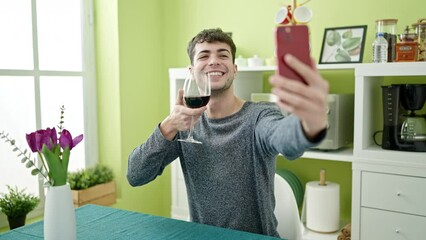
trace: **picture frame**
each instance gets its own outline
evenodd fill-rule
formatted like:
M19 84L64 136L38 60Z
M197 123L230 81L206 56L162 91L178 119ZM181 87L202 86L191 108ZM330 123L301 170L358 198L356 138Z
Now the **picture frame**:
M367 25L360 25L358 26L337 27L333 28L326 28L324 32L323 41L319 60L319 64L328 64L351 63L362 63L364 49L367 30Z

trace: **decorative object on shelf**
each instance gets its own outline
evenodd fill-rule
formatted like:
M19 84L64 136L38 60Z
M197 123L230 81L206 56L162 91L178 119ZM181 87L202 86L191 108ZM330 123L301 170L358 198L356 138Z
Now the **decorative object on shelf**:
M248 59L248 66L251 67L255 67L262 66L264 65L264 61L263 59L258 57L258 55L254 55L253 57L249 58Z
M18 190L18 187L13 188L7 184L8 193L0 193L0 212L3 212L7 217L9 224L10 230L25 225L26 217L28 213L35 209L40 202L39 198L31 194L26 193L24 189Z
M98 164L92 168L88 168L73 172L69 172L68 179L71 189L73 201L75 207L79 207L88 204L94 204L106 206L113 205L116 201L116 186L113 180L114 176L111 168L103 165Z
M425 41L426 37L426 18L421 18L411 25L414 32L410 32L411 28L408 26L406 26L403 33L399 34L396 33L398 19L382 19L376 20L376 35L381 33L388 43L388 58L387 62L403 62L426 61Z
M3 130L0 134L0 138L11 144L14 152L18 152L18 157L22 157L21 162L26 164L26 168L32 168L31 175L39 175L46 180L45 185L47 187L46 196L44 222L44 234L46 240L62 239L69 240L76 240L75 214L72 202L70 186L67 184L68 166L71 150L79 143L83 140L83 134L73 138L70 132L63 127L64 113L65 109L62 105L60 120L58 127L59 132L57 132L55 127L38 130L37 131L26 135L27 142L32 152L37 153L42 164L38 166L36 158L31 159L31 153L16 146L14 139L9 138L9 134L5 134Z
M302 221L306 223L306 227L311 230L318 232L329 233L339 231L340 217L340 185L332 182L326 181L325 170L321 168L319 181L313 181L306 183L304 203L302 210Z
M293 24L305 24L309 22L312 18L313 12L312 14L312 10L305 6L302 5L304 5L310 1L311 0L307 0L299 4L298 4L296 0L293 0L293 1L292 5L287 5L280 8L279 9L276 13L275 18L274 20L275 24L281 25L285 25L290 23Z
M326 28L324 32L323 41L320 57L319 64L325 64L348 63L362 63L365 41L366 35L367 25L361 25L359 26L353 26L333 28Z
M248 66L248 62L247 58L243 58L240 54L235 60L235 64L239 67L246 67Z
M417 53L418 55L418 50L417 35L414 33L410 33L410 29L407 25L403 34L399 34L399 43L396 43L395 50L395 62L410 62L417 61L418 58Z

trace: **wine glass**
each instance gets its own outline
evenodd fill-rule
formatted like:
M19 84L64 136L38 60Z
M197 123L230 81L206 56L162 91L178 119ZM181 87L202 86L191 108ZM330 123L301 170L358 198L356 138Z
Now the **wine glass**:
M211 88L210 77L208 73L196 71L192 69L188 73L184 83L184 95L185 105L190 108L199 108L207 105L209 101L211 93ZM201 144L203 143L193 138L193 131L194 117L192 116L191 120L191 124L188 136L186 139L178 139L178 141Z

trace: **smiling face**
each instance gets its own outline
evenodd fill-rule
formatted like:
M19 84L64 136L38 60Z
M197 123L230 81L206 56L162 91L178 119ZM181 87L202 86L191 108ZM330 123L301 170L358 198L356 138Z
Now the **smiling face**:
M204 42L196 44L194 50L195 54L194 55L192 69L197 72L204 72L209 74L211 81L211 89L212 95L216 93L220 93L225 91L229 89L232 85L233 81L236 77L237 67L233 62L233 58L230 46L225 43L216 41L217 42L210 42L212 43Z

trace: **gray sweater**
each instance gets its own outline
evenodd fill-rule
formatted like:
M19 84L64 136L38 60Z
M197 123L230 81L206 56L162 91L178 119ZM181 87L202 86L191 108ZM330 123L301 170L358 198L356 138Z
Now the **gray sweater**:
M276 230L277 226L277 221L274 215L275 200L274 191L275 157L281 152L287 159L294 159L300 157L305 149L314 145L305 138L299 119L291 115L285 118L275 104L246 102L240 111L230 116L220 119L208 119L204 113L194 130L194 138L200 141L204 144L197 144L166 140L157 127L147 141L136 149L129 155L127 178L131 186L138 186L143 185L153 180L162 173L165 167L179 157L187 189L191 220L200 223L273 236L279 236ZM186 138L188 132L179 132L176 138Z

